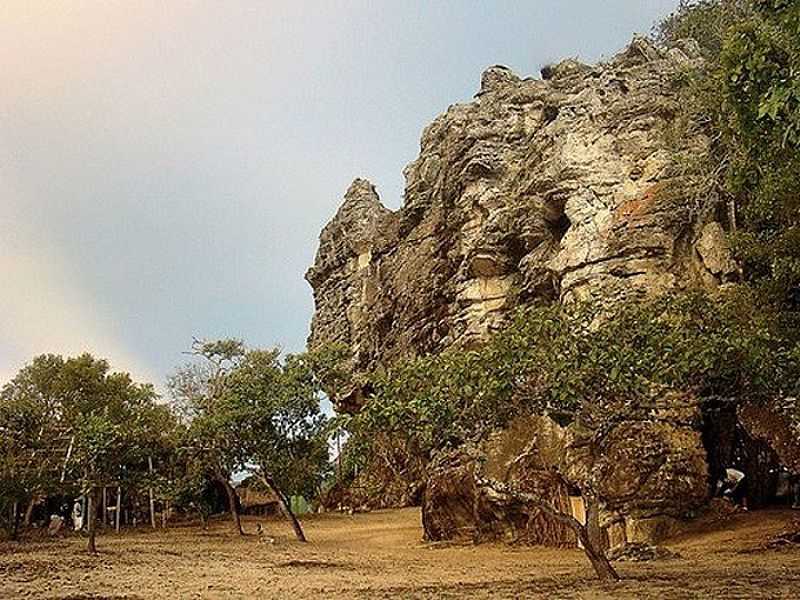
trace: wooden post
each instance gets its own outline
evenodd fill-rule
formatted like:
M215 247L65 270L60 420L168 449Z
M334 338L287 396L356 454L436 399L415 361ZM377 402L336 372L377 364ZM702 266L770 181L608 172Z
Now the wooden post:
M151 456L148 456L148 461L149 471L151 478L151 485L149 489L149 495L150 515L151 525L153 529L156 529L155 511L154 500L154 494L152 486L153 464Z
M105 528L107 524L107 512L108 507L107 500L107 486L104 485L102 488L102 504L101 508L102 512L101 521L103 527Z
M117 497L115 517L116 521L115 526L117 534L120 532L121 514L122 510L121 499L122 499L121 486L117 486Z
M15 541L19 538L19 505L17 501L14 501L12 508L12 528L11 539Z
M27 506L24 517L23 524L26 527L30 527L33 511L38 500L38 496L33 496Z
M87 493L87 500L86 498L87 509L84 513L86 519L88 519L87 525L88 539L87 549L91 553L96 553L96 540L95 517L94 487L90 487Z

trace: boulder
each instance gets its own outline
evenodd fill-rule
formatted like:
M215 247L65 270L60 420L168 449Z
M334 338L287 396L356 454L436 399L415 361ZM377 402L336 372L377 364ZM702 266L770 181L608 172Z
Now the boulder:
M572 514L568 490L536 456L529 453L506 453L504 448L513 436L513 427L495 436L489 441L476 447L470 445L439 454L429 466L422 507L422 518L426 541L456 541L476 543L488 541L495 541L564 547L576 545L576 537L570 528L540 509L496 491L483 483L489 479L512 485L518 491L536 494L560 512Z

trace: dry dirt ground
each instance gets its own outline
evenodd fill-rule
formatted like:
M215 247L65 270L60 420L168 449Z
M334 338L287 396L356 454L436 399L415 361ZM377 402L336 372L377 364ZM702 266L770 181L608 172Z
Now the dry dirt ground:
M597 583L581 551L492 545L472 546L433 545L422 543L419 510L410 509L353 515L327 514L304 521L310 542L304 546L292 540L286 523L248 518L245 527L253 533L260 521L275 543L253 535L242 538L233 535L227 521L214 522L209 531L187 526L163 530L100 535L97 556L86 555L81 537L0 545L0 598L40 598L82 600L91 598L132 599L247 598L628 598L636 599L711 598L800 598L800 547L764 550L764 543L799 515L786 511L765 511L741 514L673 541L668 547L682 558L644 563L616 563L624 581L610 586Z

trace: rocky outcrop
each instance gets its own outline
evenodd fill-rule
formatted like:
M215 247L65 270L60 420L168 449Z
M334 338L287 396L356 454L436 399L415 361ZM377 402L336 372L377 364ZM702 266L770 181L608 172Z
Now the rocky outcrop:
M536 508L497 494L479 483L487 478L511 486L518 491L546 498L554 508L583 520L581 487L594 490L600 499L601 526L608 531L610 546L615 547L629 543L652 543L661 541L679 529L681 521L690 516L708 501L708 468L699 429L700 410L692 398L669 393L657 401L655 409L620 420L593 449L573 426L561 427L547 417L519 418L477 447L463 448L436 457L428 472L428 483L423 502L423 525L429 539L501 540L561 546L576 544L575 536L569 528ZM576 487L568 489L553 476L553 471L564 474Z
M547 79L521 79L504 67L491 67L481 77L481 88L473 102L452 106L423 131L419 158L406 168L405 205L395 213L382 206L373 185L361 178L353 182L338 213L322 232L317 258L306 276L314 291L316 307L309 345L339 340L354 350L357 371L365 372L402 356L437 351L455 344L471 344L502 324L513 308L538 298L561 300L593 298L609 303L627 301L692 283L713 286L737 277L722 227L698 216L670 170L670 153L662 133L677 109L670 85L677 72L695 59L691 47L661 51L640 38L611 61L594 67L569 60L546 70Z
M767 443L776 454L781 464L794 473L800 474L800 424L790 416L800 414L800 402L795 398L788 398L770 403L746 403L739 407L738 414L739 421L751 437Z
M542 70L542 79L520 78L502 65L485 70L474 101L452 106L423 131L419 157L407 167L404 206L396 212L384 208L371 182L355 179L338 213L322 232L317 258L306 276L314 291L316 307L309 346L341 341L353 351L355 373L367 373L401 358L477 343L503 325L516 307L538 300L565 302L590 298L611 306L687 286L717 287L739 278L725 236L725 224L714 220L718 211L702 209L683 193L682 179L672 170L672 152L663 133L678 112L672 83L679 72L699 58L692 45L665 50L639 39L606 63L588 66L572 59ZM695 415L665 411L657 423L632 420L612 435L602 464L583 456L580 468L605 471L606 514L612 523L628 519L634 540L646 541L658 535L638 535L636 531L663 528L662 518L679 518L705 499L707 472ZM531 516L524 508L498 505L472 484L494 453L484 447L481 459L461 453L436 459L426 488L426 530L430 537L526 537ZM335 398L340 410L357 410L366 392L358 385ZM681 142L702 147L706 140L699 138ZM530 430L522 435L529 443L536 431Z
M512 486L515 490L545 498L554 509L569 514L572 510L569 489L550 471L550 466L563 455L564 431L548 418L533 418L517 419L505 430L494 435L478 446L469 446L442 453L434 458L428 470L428 481L422 504L422 518L426 539L433 541L456 540L473 542L500 541L557 546L576 546L576 537L571 529L542 511L512 497L500 494L480 482L488 479Z

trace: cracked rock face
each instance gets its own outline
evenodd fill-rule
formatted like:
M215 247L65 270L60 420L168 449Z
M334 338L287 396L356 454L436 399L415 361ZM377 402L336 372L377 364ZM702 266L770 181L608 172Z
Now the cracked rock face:
M677 74L699 58L691 46L663 50L636 38L628 48L607 62L593 67L571 59L542 70L542 79L522 79L503 66L490 67L481 76L481 87L472 103L453 105L423 131L419 157L407 167L404 206L396 212L384 208L371 182L354 180L337 214L322 232L316 262L307 275L317 303L309 343L312 348L331 342L342 342L352 350L356 375L398 359L477 343L504 324L516 307L538 300L565 302L591 299L609 306L691 286L712 288L738 280L739 274L726 239L724 226L711 214L696 211L674 172L664 130L678 111L672 85ZM609 441L606 455L592 461L567 448L558 457L571 471L601 473L600 489L607 518L630 541L653 541L665 535L668 521L680 518L707 500L706 454L693 415L675 414L666 406L666 416L657 424L630 420ZM527 509L486 495L477 483L479 464L460 450L430 465L423 499L425 531L429 538L520 539L561 544L570 536ZM365 398L358 386L334 398L340 410L355 411ZM535 428L502 432L523 446L541 433ZM539 485L543 475L536 466L514 475L514 481ZM704 139L689 139L686 148L703 147ZM553 503L564 502L563 491L553 490ZM482 450L490 459L495 451L488 446Z
M735 279L737 272L721 225L695 217L669 169L670 157L662 131L677 109L670 88L674 76L695 58L690 48L663 51L638 38L628 48L605 64L590 67L572 59L544 70L545 79L521 79L503 66L490 67L481 76L481 89L471 103L453 105L422 132L420 156L406 168L405 205L395 213L383 207L373 185L359 178L353 182L338 213L322 232L316 262L307 274L316 302L309 346L341 341L354 351L356 372L366 372L401 357L440 350L455 344L472 345L500 326L516 306L541 298L565 302L592 298L608 304L628 301L693 283L711 287Z

